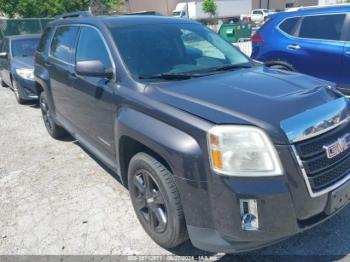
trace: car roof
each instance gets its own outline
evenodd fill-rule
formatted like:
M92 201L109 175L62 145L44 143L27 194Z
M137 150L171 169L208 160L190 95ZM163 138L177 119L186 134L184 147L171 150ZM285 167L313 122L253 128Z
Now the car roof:
M16 35L6 36L4 37L10 40L14 40L27 39L35 38L39 38L42 36L39 34L28 34L24 35Z
M341 5L325 6L321 6L305 7L293 8L284 12L276 13L275 16L281 17L302 16L310 15L315 14L339 13L350 12L350 4L345 4L347 5Z
M181 18L176 18L163 16L149 15L131 15L129 16L102 16L80 17L74 18L58 19L50 22L49 26L55 26L59 25L80 23L87 24L98 24L103 23L110 27L125 27L135 25L155 24L168 23L199 23Z

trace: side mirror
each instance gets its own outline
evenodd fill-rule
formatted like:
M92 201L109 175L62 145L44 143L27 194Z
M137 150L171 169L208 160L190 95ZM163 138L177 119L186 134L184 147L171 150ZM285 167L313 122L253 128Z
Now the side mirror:
M8 53L6 52L0 52L0 58L7 58L8 57Z
M76 63L76 72L78 75L85 76L94 77L109 78L109 79L113 77L113 70L110 68L106 69L102 62L98 60L89 60L87 61L80 61Z

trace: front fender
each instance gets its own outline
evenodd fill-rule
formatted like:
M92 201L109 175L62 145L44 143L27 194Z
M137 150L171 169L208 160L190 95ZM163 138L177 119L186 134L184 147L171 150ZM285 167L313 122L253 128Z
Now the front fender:
M126 136L133 139L149 148L165 159L165 160L169 165L175 176L196 181L205 180L204 176L199 174L205 174L204 168L202 165L203 152L198 142L190 135L170 125L148 115L129 108L124 108L118 111L115 131L116 129L116 141L121 141L122 136ZM117 160L120 164L120 153L119 142L116 149L117 155Z
M181 201L187 224L205 228L212 226L212 215L208 206L210 202L210 197L208 191L208 182L211 173L209 163L209 158L207 152L206 131L198 129L194 127L186 130L192 130L195 135L191 135L175 127L148 115L130 108L124 108L118 111L115 130L117 139L119 141L126 136L135 140L149 148L163 158L170 167L174 175L175 182L180 194ZM121 158L118 145L116 150L118 159L120 163ZM189 124L185 121L184 125Z

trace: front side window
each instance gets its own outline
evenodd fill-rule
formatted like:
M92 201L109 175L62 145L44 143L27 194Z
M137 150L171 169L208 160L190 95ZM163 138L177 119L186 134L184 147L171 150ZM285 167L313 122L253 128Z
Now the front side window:
M299 37L304 38L316 39L333 40L341 40L341 36L344 23L346 15L344 14L335 14L333 15L323 15L307 16L303 18L300 29L299 33Z
M63 26L58 28L57 27L51 46L51 55L56 58L67 63L73 63L74 57L74 48L77 35L78 31L78 27L74 26Z
M201 73L210 71L218 67L227 66L241 66L249 64L250 60L239 51L212 31L205 27L198 24L193 24L165 23L163 24L155 24L145 25L141 27L137 26L132 26L124 28L112 27L110 29L122 57L129 70L135 78L140 78L160 74L168 74Z
M77 46L76 57L77 62L81 61L98 60L104 64L106 68L110 68L112 65L107 50L103 41L99 33L94 28L88 27L82 27L80 34L79 41Z
M294 18L289 18L285 20L280 24L279 28L284 32L290 35L294 35L295 30L298 22L299 21L299 17L292 17Z
M11 43L12 56L15 57L20 57L33 56L37 47L39 40L39 38L31 38L29 39L22 39L12 40Z

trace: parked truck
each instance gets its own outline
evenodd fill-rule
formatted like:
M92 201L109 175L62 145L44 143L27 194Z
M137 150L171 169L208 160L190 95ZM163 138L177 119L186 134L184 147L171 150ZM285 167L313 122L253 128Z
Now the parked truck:
M249 13L252 8L252 2L244 0L233 0L229 1L219 0L215 2L217 6L216 18L222 18L239 17L243 13ZM175 17L188 18L194 20L204 20L210 18L210 14L203 12L202 5L203 1L191 1L187 3L185 2L178 3L173 13L174 18Z
M247 22L252 22L258 24L263 22L271 15L275 13L274 11L266 9L255 9L250 12L250 14L242 14L240 17L241 20Z

